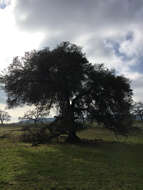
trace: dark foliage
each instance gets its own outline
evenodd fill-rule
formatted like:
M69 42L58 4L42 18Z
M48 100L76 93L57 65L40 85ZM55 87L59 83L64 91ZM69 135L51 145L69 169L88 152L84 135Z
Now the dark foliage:
M31 125L32 126L26 125L22 127L24 128L22 129L23 131L22 135L20 137L20 141L25 142L29 142L33 144L31 145L36 145L46 143L48 142L48 140L50 137L51 136L48 131L46 127L45 129L45 125L44 127L42 126L36 126L36 128L34 124L33 126Z
M124 76L116 76L114 72L109 70L102 65L94 65L89 63L85 56L81 51L81 48L68 42L63 42L54 49L52 51L48 48L42 50L25 53L25 56L21 58L18 57L14 58L13 63L9 66L8 71L2 78L5 84L5 90L8 96L8 100L7 100L9 107L11 107L23 104L46 106L46 110L50 110L53 106L57 106L58 114L56 121L57 126L60 126L61 133L68 133L69 137L69 140L79 140L76 135L77 127L77 121L81 121L89 119L97 121L99 123L103 123L104 126L116 132L123 134L127 133L130 124L130 108L132 100L132 91L130 87L130 82Z

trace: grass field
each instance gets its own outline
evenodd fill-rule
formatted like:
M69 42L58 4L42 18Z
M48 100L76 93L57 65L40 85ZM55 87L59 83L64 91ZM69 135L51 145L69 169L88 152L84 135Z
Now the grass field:
M143 190L143 132L140 131L132 134L127 138L119 137L118 139L112 134L109 131L98 128L80 132L79 134L80 138L97 139L97 143L91 146L87 145L53 144L41 145L33 147L30 144L18 142L17 137L21 132L19 127L1 127L0 130L0 190L73 190Z

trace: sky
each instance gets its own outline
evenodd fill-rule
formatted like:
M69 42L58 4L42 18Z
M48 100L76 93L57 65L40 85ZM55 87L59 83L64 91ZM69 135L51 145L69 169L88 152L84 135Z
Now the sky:
M106 67L116 70L117 74L122 75L130 79L132 88L134 93L133 98L136 101L143 101L143 37L142 33L143 29L143 24L142 20L143 16L143 0L75 0L0 0L0 73L10 65L14 56L22 56L27 51L47 47L54 48L59 43L63 41L69 41L82 47L83 52L85 52L88 60L94 64L97 63L104 63ZM12 121L16 121L18 117L22 115L29 107L20 107L9 111L6 106L6 95L1 89L0 94L0 109L6 109L12 116Z

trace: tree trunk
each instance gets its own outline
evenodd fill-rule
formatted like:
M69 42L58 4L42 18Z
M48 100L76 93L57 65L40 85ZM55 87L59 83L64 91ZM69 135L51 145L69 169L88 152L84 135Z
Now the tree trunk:
M68 95L66 98L65 96L61 104L61 110L63 123L61 124L63 124L63 128L66 128L66 130L68 134L68 139L67 137L66 142L72 143L76 142L80 142L80 138L76 135L76 125L74 115L74 110L72 105L70 103Z
M2 119L0 120L2 127L3 125L3 120Z
M66 138L66 142L71 143L76 143L80 142L80 138L77 136L75 131L70 131L67 139Z

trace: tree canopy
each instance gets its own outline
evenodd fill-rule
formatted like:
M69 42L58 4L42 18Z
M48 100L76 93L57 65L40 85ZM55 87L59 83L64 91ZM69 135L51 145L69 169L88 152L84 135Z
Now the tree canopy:
M77 125L76 120L88 119L103 123L108 128L116 132L123 133L127 133L127 122L129 122L130 114L130 108L132 100L132 91L130 87L130 83L128 79L122 76L117 76L113 70L109 70L102 65L89 63L84 53L82 53L81 48L68 42L63 42L53 49L47 48L41 50L33 51L25 53L24 57L15 57L12 64L8 68L7 73L2 77L5 84L5 90L8 96L7 102L10 108L11 107L23 104L36 105L40 105L49 110L54 106L56 106L58 113L57 118L60 118L61 124L70 137L71 138L77 137L75 134Z

